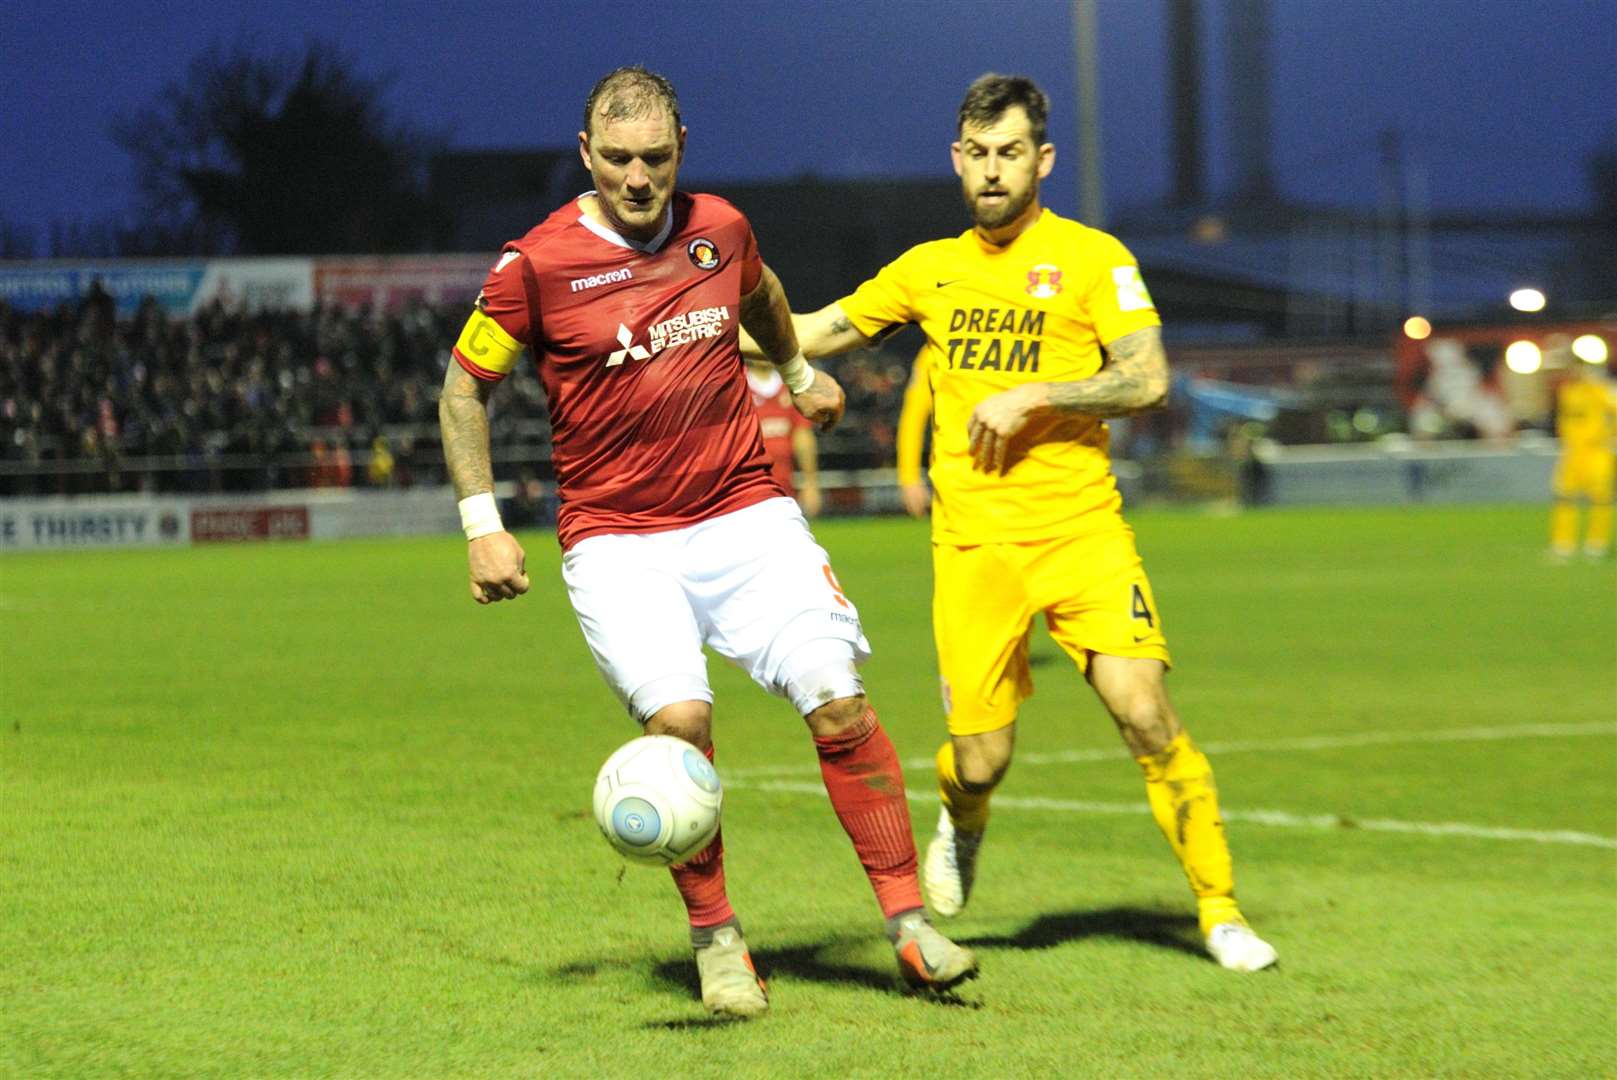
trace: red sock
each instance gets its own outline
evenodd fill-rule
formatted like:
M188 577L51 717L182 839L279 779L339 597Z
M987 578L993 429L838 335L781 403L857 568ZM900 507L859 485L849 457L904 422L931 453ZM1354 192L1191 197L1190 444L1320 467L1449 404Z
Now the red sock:
M693 859L670 869L675 884L687 908L690 925L694 927L714 926L733 919L735 915L727 897L723 867L722 827L707 848ZM715 756L711 743L705 752L711 762Z
M900 763L891 741L881 727L873 708L868 708L856 724L841 735L815 738L823 780L836 814L848 834L871 883L885 918L923 906L917 876L917 858Z

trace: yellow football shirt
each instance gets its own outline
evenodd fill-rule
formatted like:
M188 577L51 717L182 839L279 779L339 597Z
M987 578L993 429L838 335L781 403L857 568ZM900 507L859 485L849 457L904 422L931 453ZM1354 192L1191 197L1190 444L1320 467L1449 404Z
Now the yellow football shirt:
M921 468L926 434L932 410L929 349L923 346L914 359L911 374L904 393L900 414L895 431L895 449L897 480L902 485L918 483L921 478Z
M1603 381L1593 381L1574 378L1563 382L1558 390L1556 429L1564 448L1569 452L1609 450L1617 436L1617 394Z
M1103 363L1102 345L1161 322L1133 257L1118 239L1045 210L1032 226L1003 248L986 243L975 231L913 247L838 303L855 328L870 338L895 325L916 322L927 338L933 409L933 540L954 544L1036 540L1091 531L1117 523L1121 501L1110 468L1107 427L1099 418L1076 416L1034 422L1013 441L1010 470L1000 476L973 469L967 423L978 402L1026 382L1074 381L1096 375Z

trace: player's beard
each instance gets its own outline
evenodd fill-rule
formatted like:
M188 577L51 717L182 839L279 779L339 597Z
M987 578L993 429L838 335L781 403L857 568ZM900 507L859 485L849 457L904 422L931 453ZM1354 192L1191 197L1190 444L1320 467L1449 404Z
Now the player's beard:
M1006 198L998 204L984 205L980 200L981 191L975 194L965 194L965 200L975 225L985 229L996 229L1011 223L1025 212L1035 197L1036 189L1032 184L1018 194L1007 187L999 188L1006 193Z

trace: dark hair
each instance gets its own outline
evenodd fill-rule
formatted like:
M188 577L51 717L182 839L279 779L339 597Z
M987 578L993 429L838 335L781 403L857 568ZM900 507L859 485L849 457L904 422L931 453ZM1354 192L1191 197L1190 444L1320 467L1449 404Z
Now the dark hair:
M1024 110L1030 123L1031 133L1035 147L1045 144L1049 104L1049 97L1029 78L988 73L979 77L969 86L958 112L957 132L962 132L968 122L980 126L986 126L998 120L1008 109L1019 106Z
M665 109L671 117L676 134L682 124L676 91L668 79L638 64L618 68L602 77L591 90L585 102L583 131L593 134L592 122L597 109L602 109L606 119L615 121L644 118L653 114L656 109Z

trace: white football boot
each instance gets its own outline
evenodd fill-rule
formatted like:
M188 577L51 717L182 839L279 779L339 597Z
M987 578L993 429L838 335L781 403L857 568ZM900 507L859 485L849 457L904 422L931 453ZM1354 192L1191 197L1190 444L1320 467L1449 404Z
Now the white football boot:
M1214 927L1207 935L1206 944L1208 951L1221 966L1227 969L1244 972L1255 972L1277 964L1278 954L1272 946L1259 937L1243 921L1228 921Z
M704 1006L714 1015L738 1018L751 1018L762 1014L769 1008L765 984L757 975L748 950L740 933L734 926L725 926L714 932L712 944L695 950Z
M977 855L984 833L956 829L946 809L940 811L937 833L928 845L924 864L923 881L930 907L937 915L947 918L956 916L965 906L974 882Z
M976 978L978 974L978 963L972 951L951 941L933 927L922 910L916 910L890 920L889 932L902 977L912 989L938 994L946 993L963 982Z

